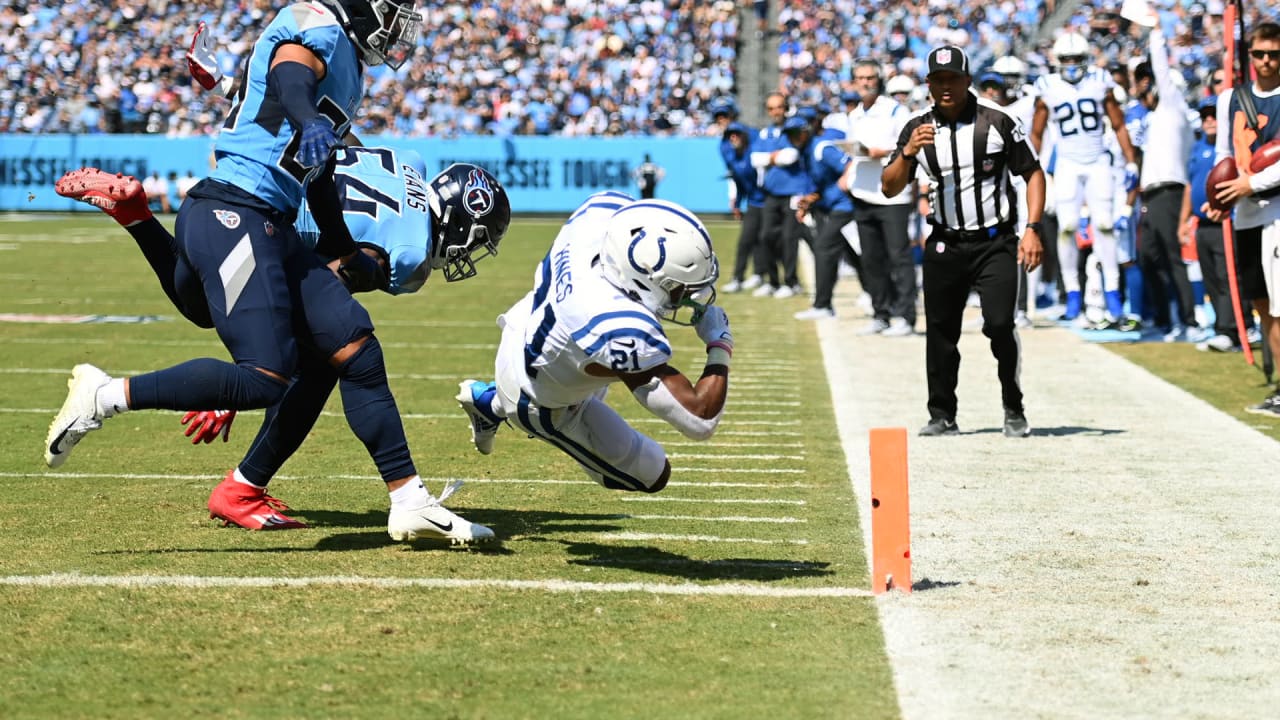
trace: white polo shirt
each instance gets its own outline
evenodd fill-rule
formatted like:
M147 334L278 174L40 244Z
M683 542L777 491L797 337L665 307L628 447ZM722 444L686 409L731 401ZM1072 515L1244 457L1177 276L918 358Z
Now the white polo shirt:
M860 104L848 113L848 137L866 147L891 151L897 146L898 137L911 114L907 108L887 96L879 95L870 107ZM856 152L851 154L854 170L850 191L855 200L878 205L906 204L911 202L911 190L910 185L893 198L887 197L880 191L882 171L889 160L888 155L881 159L874 159Z

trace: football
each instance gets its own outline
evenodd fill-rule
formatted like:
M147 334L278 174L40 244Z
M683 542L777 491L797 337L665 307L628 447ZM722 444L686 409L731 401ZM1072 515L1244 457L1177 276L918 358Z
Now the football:
M1280 159L1280 140L1273 140L1264 145L1254 152L1250 161L1249 169L1251 174L1256 174L1269 167Z
M1205 190L1210 207L1220 212L1226 212L1232 205L1223 205L1216 199L1216 186L1220 183L1235 180L1238 176L1238 169L1234 158L1227 157L1217 163L1209 173L1205 182Z

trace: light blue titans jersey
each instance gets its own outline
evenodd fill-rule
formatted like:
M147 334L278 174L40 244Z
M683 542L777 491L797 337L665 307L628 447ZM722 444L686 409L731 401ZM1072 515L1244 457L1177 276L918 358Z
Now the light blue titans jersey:
M517 377L522 391L544 408L567 407L586 400L610 384L615 378L590 375L585 369L594 363L624 373L643 372L669 361L673 351L659 319L641 303L628 297L606 280L597 261L608 220L629 198L619 193L601 193L592 196L572 214L535 273L535 288L499 319L505 331L498 366L524 370ZM519 337L520 342L506 342L509 333Z
M356 243L367 243L382 249L389 258L390 272L389 292L394 295L416 292L423 286L430 272L429 258L432 250L432 222L426 199L425 165L417 152L367 147L351 147L338 150L334 180L343 204L345 222ZM304 202L295 226L304 242L314 248L320 231Z
M333 121L338 135L345 135L361 101L363 92L362 71L354 47L332 11L315 2L290 5L282 10L265 29L255 44L235 102L214 147L217 166L210 177L245 190L283 212L295 211L302 202L304 182L318 168L306 168L295 158L300 142L300 133L289 123L277 98L268 94L267 79L271 61L278 46L285 43L298 43L311 50L325 63L327 70L317 89L318 110Z

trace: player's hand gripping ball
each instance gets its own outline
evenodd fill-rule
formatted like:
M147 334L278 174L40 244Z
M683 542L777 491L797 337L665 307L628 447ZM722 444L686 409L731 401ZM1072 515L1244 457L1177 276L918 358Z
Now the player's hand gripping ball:
M1234 158L1228 157L1220 161L1212 168L1205 181L1205 190L1210 207L1220 212L1227 212L1234 203L1226 204L1221 203L1217 197L1217 187L1220 183L1227 182L1237 179L1239 175L1237 166Z

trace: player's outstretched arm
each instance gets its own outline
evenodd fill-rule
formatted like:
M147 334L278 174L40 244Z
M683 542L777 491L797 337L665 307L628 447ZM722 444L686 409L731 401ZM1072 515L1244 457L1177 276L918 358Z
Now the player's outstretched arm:
M700 441L709 439L714 433L721 419L727 394L729 365L733 349L733 341L726 314L717 306L710 306L704 312L696 327L700 339L707 343L707 362L696 384L674 367L664 364L644 373L619 376L640 403L688 437Z

